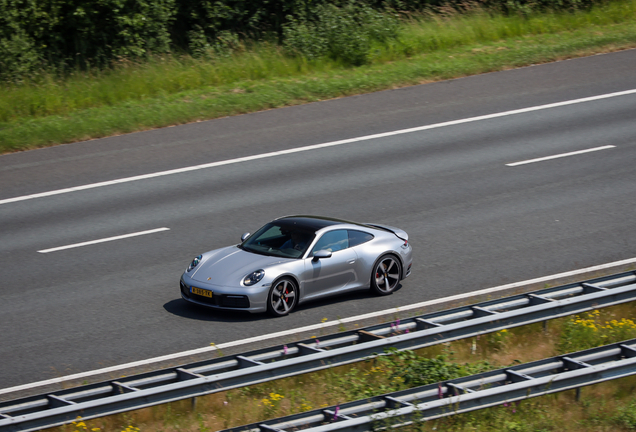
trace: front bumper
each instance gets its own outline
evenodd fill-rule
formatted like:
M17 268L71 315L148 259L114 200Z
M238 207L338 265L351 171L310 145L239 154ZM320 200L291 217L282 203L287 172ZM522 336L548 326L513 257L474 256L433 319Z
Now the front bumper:
M243 287L239 289L230 287L210 286L206 286L206 284L193 280L185 275L182 275L180 282L180 292L183 299L189 302L203 306L221 310L235 310L246 311L254 313L263 312L267 311L266 300L269 288L264 286L247 288ZM192 286L213 292L213 297L208 297L196 294L192 292Z

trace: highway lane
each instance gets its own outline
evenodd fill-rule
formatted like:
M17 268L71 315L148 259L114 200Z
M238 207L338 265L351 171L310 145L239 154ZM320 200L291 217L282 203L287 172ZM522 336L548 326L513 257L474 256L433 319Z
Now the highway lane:
M2 371L0 387L5 387L280 330L431 299L636 256L633 227L636 147L636 94L371 140L14 203L0 205L0 314ZM37 151L0 157L1 199L145 173L382 132L481 115L636 88L633 72L636 54L632 51L334 101ZM189 260L201 251L237 242L243 231L252 231L272 217L296 213L322 214L401 226L411 234L417 260L412 275L398 293L382 300L363 293L307 305L288 317L275 320L256 315L215 313L183 304L178 295L178 277ZM43 254L39 250L163 227L168 231ZM616 146L596 152L512 167L508 163L608 145ZM609 83L606 75L619 77Z
M2 156L0 164L0 199L176 168L319 143L494 113L636 88L636 58L635 49L621 52L596 56L417 86L257 113L115 137Z

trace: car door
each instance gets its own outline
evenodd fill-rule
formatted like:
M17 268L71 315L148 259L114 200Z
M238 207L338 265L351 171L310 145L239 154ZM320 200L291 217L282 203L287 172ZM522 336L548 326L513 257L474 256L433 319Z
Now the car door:
M349 245L348 234L346 229L339 229L326 232L319 238L305 260L303 299L308 299L343 291L355 287L354 283L358 278L356 271L357 254ZM314 259L314 253L320 250L330 251L332 255L328 258Z

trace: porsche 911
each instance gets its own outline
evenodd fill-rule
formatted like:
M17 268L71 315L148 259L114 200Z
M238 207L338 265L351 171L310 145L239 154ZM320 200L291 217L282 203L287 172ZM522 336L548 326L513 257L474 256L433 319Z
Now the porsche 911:
M400 282L411 274L412 250L406 231L382 224L360 223L326 217L310 216L286 216L269 222L253 234L245 233L238 244L206 252L194 258L182 275L180 281L181 296L186 301L215 309L266 312L278 317L289 314L297 305L316 299L364 289L381 296L390 295L400 286Z

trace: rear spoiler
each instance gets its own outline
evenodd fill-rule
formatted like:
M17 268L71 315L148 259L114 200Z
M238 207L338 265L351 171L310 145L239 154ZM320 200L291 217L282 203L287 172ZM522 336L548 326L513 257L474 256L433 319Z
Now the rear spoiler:
M366 225L383 230L392 232L399 238L405 241L408 241L408 235L404 230L394 227L385 225L369 223L364 224Z

